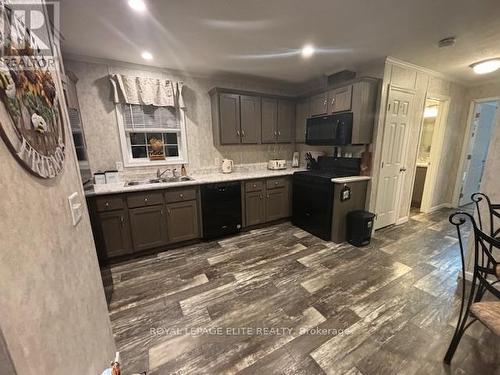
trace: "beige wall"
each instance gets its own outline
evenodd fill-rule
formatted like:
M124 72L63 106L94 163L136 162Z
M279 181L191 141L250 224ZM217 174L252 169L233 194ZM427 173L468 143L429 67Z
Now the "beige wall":
M82 221L73 228L67 197L77 191L84 202L83 194L70 131L67 126L66 141L67 149L64 171L60 176L49 181L33 177L21 167L10 153L5 143L0 139L0 213L0 286L0 327L18 375L35 375L100 374L114 356L115 347L88 216L86 208ZM4 114L0 114L0 122L5 125L8 120Z
M189 165L190 170L214 167L216 159L227 158L233 159L238 164L265 162L271 158L275 145L257 145L215 146L212 124L209 90L214 87L230 88L284 95L293 95L293 90L289 85L257 80L233 78L211 78L186 76L177 72L115 62L91 61L79 61L72 59L65 59L66 69L72 71L78 77L77 90L88 149L90 166L93 172L97 170L115 169L115 161L122 161L122 157L115 108L110 96L110 85L108 77L109 73L118 73L139 76L161 77L185 81L186 122ZM290 160L294 148L293 144L278 146L279 157Z
M390 85L414 92L415 96L410 133L410 140L419 140L424 104L426 96L433 96L450 99L450 103L443 145L436 180L435 190L432 197L431 207L437 207L450 204L452 200L455 177L457 173L465 125L463 119L465 111L465 87L455 82L451 82L432 72L409 64L396 62L388 60L385 67L380 106L381 110L374 140L373 178L371 182L371 187L369 207L372 212L376 212L376 203L378 176L380 168L383 130L388 91ZM418 142L411 141L407 150L406 165L407 171L404 178L402 199L400 204L401 208L398 220L404 221L408 217L416 167L415 162L418 149Z

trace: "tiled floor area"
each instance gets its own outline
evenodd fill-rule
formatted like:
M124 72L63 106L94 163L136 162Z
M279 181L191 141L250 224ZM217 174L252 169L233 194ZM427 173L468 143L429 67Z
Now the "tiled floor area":
M287 223L249 232L230 238L169 251L147 258L113 266L102 272L111 297L109 309L118 349L122 354L124 375L146 370L151 374L370 374L500 374L500 347L498 339L477 322L463 338L450 369L441 362L454 329L459 300L455 294L460 263L455 230L448 222L449 209L429 214L414 215L407 224L378 231L370 246L361 248L325 242Z

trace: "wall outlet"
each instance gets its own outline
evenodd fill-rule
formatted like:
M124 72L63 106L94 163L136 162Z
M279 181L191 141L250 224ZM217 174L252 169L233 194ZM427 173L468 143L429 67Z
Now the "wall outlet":
M72 222L73 226L75 226L81 221L83 213L82 210L83 210L83 206L79 196L77 192L72 193L68 198L72 218Z

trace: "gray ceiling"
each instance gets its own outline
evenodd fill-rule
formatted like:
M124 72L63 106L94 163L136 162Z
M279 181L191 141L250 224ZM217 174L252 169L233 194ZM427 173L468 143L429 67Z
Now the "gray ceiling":
M468 66L478 60L500 56L500 0L492 0L233 0L146 0L148 12L140 15L129 8L126 0L61 0L61 29L64 37L63 48L64 53L111 59L142 64L147 63L139 56L144 49L153 52L154 60L147 64L205 74L224 73L240 73L295 82L304 81L317 76L347 68L355 69L388 56L394 57L441 72L457 80L473 84L500 78L499 72L483 76L474 75ZM311 43L323 50L306 61L296 52L306 43ZM449 36L458 36L455 48L437 49L437 40Z

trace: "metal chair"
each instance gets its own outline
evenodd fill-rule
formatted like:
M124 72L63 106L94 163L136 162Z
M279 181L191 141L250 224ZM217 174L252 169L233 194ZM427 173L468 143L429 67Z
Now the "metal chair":
M492 254L494 249L500 250L500 240L484 233L477 225L473 216L466 212L460 211L450 215L449 219L450 223L456 226L461 254L462 270L462 296L459 317L453 337L444 359L445 364L450 364L461 339L464 333L472 323L478 320L498 336L500 336L500 291L493 285L500 281L500 267L499 263ZM461 226L465 224L467 220L471 222L474 239L474 261L473 274L468 296L466 296L465 261L465 250L461 232ZM499 300L489 301L482 302L482 298L487 290L489 292ZM481 197L485 197L490 207L494 206L490 202L488 197L484 193ZM500 230L495 231L491 225L491 234L498 235ZM493 222L492 214L490 209L490 218ZM482 228L481 218L479 217L481 227ZM478 204L480 199L475 203ZM476 195L476 199L480 196Z
M486 194L482 193L475 193L470 197L476 206L476 211L478 216L479 226L482 231L484 231L481 210L481 203L484 199L487 205L487 209L489 217L489 227L490 237L498 239L500 236L500 226L495 229L495 218L500 219L500 204L492 204L490 198Z

